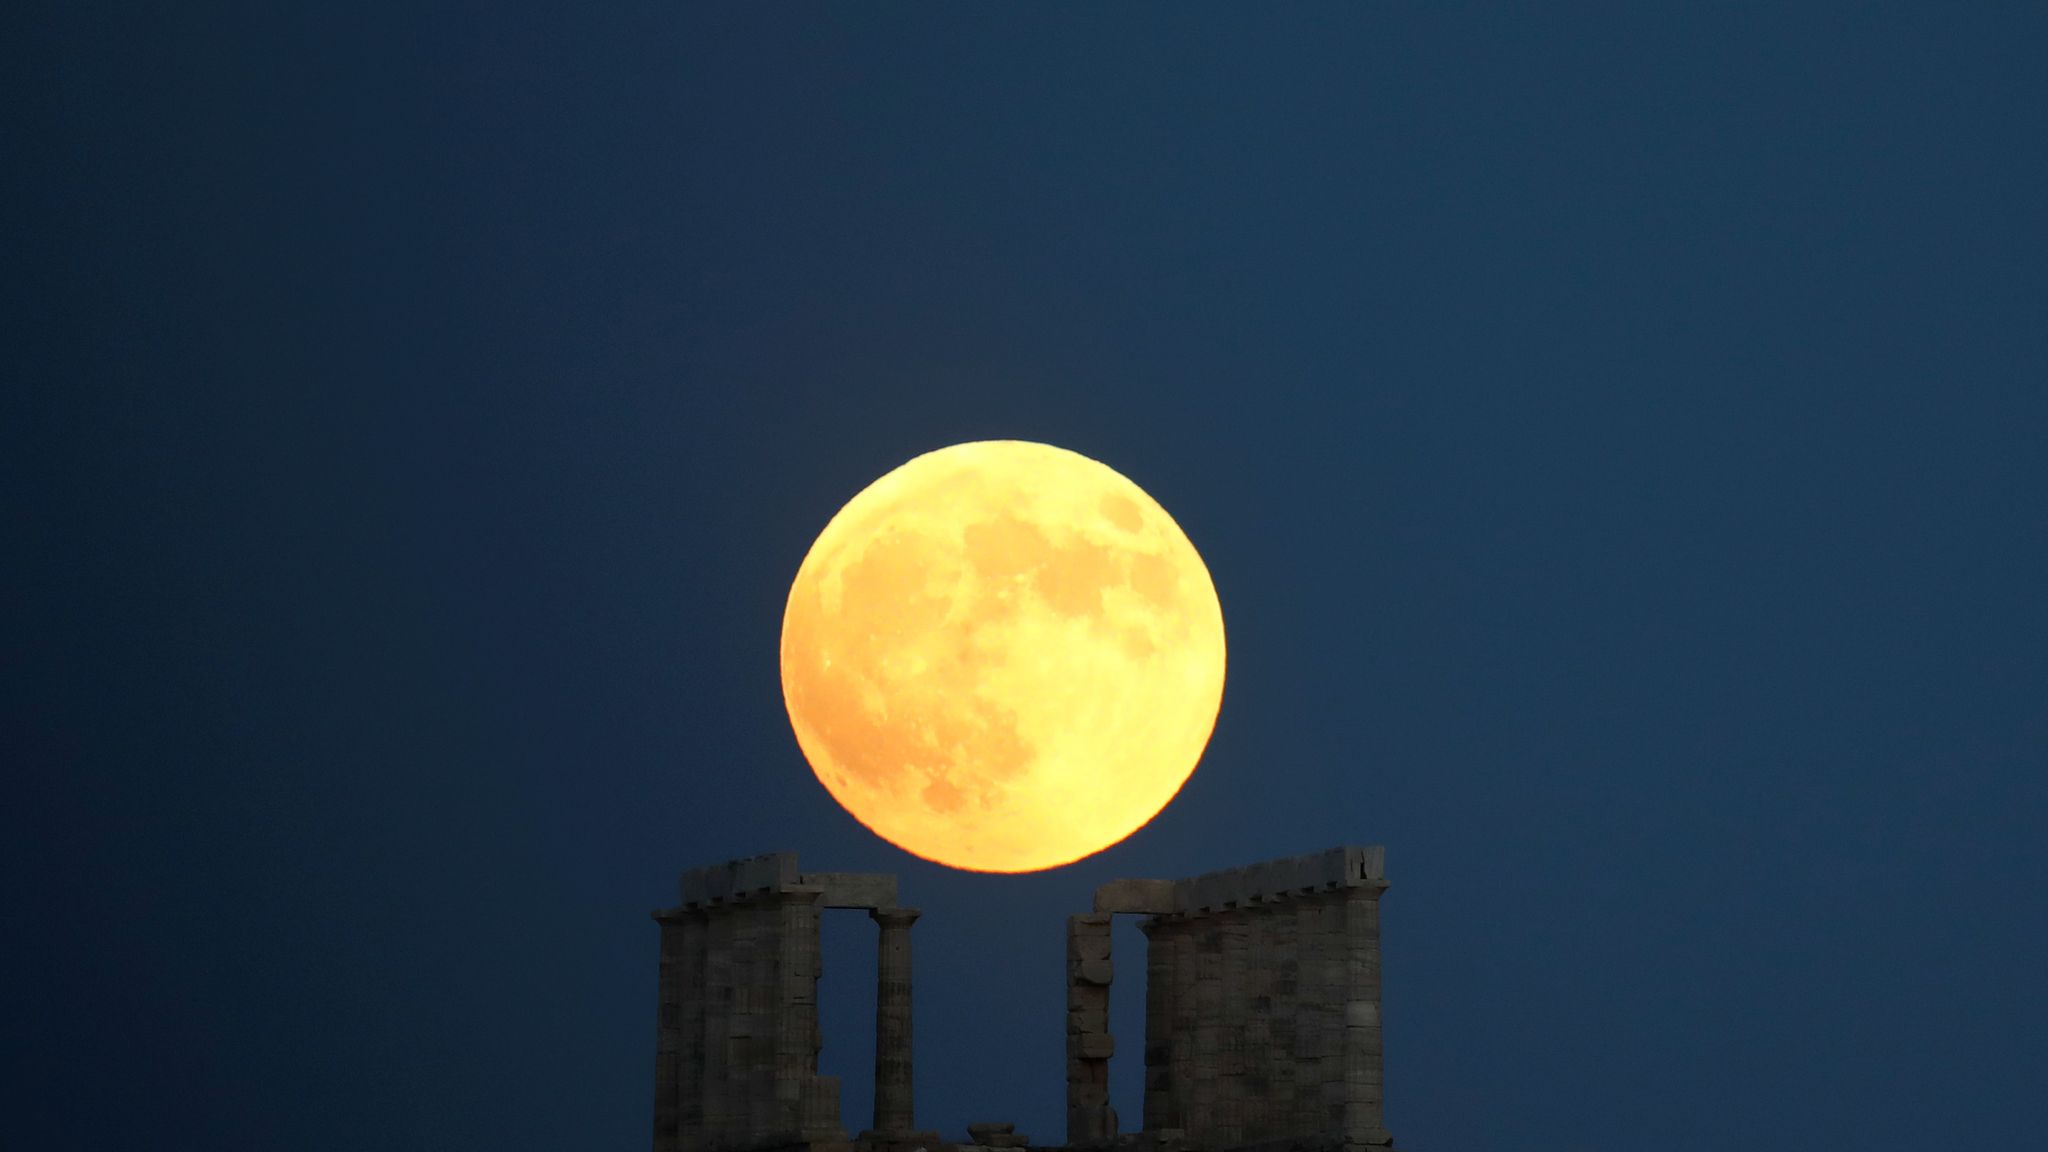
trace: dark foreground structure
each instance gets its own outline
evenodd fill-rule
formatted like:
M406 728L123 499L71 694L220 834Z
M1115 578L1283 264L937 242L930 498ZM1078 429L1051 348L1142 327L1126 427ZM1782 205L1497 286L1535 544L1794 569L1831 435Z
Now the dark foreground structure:
M1383 1122L1379 901L1385 889L1382 848L1348 847L1178 880L1115 880L1096 889L1092 911L1067 918L1067 1145L1177 1152L1229 1152L1246 1149L1389 1152L1393 1141ZM916 1129L912 1096L911 927L920 913L898 905L896 877L884 874L799 872L796 856L785 852L685 871L678 906L655 913L660 939L654 1152L952 1152L1039 1147L1004 1124L972 1125L964 1142ZM879 926L874 1126L851 1138L840 1123L838 1078L818 1075L819 916L832 908L865 909ZM1112 917L1139 915L1147 938L1144 1115L1140 1132L1120 1135L1108 1092Z

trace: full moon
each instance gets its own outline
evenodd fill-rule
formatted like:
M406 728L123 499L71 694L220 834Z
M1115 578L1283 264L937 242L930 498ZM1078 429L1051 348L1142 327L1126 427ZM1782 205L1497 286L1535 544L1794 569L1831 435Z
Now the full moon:
M1191 774L1212 734L1226 671L1223 621L1215 587L1194 546L1164 509L1133 482L1101 463L1060 448L1017 440L953 445L912 459L864 488L830 520L803 560L788 597L780 648L782 686L797 742L821 784L861 824L910 853L957 869L1026 873L1069 863L1120 842L1164 808Z

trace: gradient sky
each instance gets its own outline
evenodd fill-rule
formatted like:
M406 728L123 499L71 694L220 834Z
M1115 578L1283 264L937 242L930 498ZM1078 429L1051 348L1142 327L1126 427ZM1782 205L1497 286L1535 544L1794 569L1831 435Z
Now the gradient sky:
M2048 878L2038 837L2048 812L2048 85L2041 4L691 5L66 3L7 7L6 414L3 887L9 915L0 1145L24 1149L642 1149L651 1101L656 908L684 866L785 848L816 869L895 871L916 906L919 1119L952 1135L983 1118L1062 1138L1062 919L1112 876L1178 876L1351 842L1388 846L1385 958L1389 1125L1422 1151L2031 1146L2048 1082ZM1211 566L1230 632L1230 676L1215 741L1179 800L1127 843L1070 868L1021 878L956 874L902 855L840 812L802 764L781 706L775 653L783 596L816 531L863 484L921 450L991 436L1046 440L1111 463L1169 507ZM828 925L826 1071L844 1076L850 1128L871 1100L872 924L850 912ZM1117 998L1119 1107L1138 1119L1135 979Z

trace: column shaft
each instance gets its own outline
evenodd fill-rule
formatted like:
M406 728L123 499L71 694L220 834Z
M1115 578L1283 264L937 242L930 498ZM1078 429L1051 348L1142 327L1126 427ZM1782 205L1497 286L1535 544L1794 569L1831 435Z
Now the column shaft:
M1345 1013L1341 1064L1343 1081L1343 1138L1348 1152L1390 1145L1393 1139L1383 1124L1383 1052L1380 1014L1381 998L1379 935L1379 899L1383 887L1366 886L1347 889L1343 907L1345 966Z
M1338 1127L1331 1121L1324 1097L1323 1053L1329 1009L1334 993L1325 983L1326 968L1322 911L1328 897L1317 895L1294 901L1297 995L1294 1032L1295 1080L1293 1123L1294 1131L1328 1136Z
M704 1077L706 1053L705 1033L706 917L700 910L683 913L679 930L681 952L677 966L680 1006L680 1048L677 1077L677 1147L680 1152L702 1152L705 1146L704 1119Z
M1073 1145L1106 1140L1116 1135L1116 1119L1108 1097L1108 1062L1114 1043L1108 1024L1109 995L1113 972L1111 957L1111 915L1098 913L1068 917L1067 982L1067 1143Z
M702 1134L706 1150L729 1147L735 1142L734 1091L730 1081L731 1025L735 993L734 912L730 907L720 907L707 912L702 1020L703 1054L700 1090Z
M919 913L915 908L872 909L870 916L879 924L874 1127L878 1133L905 1133L914 1129L912 1006L912 956L910 930Z
M682 984L681 980L682 928L678 918L658 913L659 949L657 995L657 1037L652 1144L654 1152L677 1152L679 1091L682 1051L681 1010Z
M1268 1023L1273 1080L1269 1090L1268 1123L1273 1136L1290 1136L1300 1131L1314 1131L1302 1128L1302 1110L1298 1085L1299 1073L1297 1053L1300 958L1297 909L1290 902L1277 905L1266 921L1271 945L1271 1004Z
M1222 930L1214 915L1201 918L1193 928L1193 953L1195 1021L1192 1037L1192 1082L1189 1088L1187 1128L1191 1139L1213 1144L1218 1118L1215 1103L1219 1094L1218 1080L1221 1063L1220 1017L1223 1000L1222 973Z
M735 903L731 916L733 923L734 1010L728 1025L729 1047L727 1074L733 1089L731 1104L733 1138L739 1145L752 1145L770 1134L774 1124L773 1065L776 994L780 988L774 969L777 956L776 938L779 919L774 908L761 900L750 899Z
M1271 930L1280 912L1274 904L1264 903L1245 909L1247 939L1242 996L1245 1006L1242 1059L1244 1064L1240 1098L1242 1110L1242 1142L1251 1143L1283 1136L1272 1127L1275 1067L1284 1062L1273 1059L1272 1033L1273 977L1271 963Z
M1247 1058L1249 917L1249 910L1239 909L1220 913L1220 1015L1218 1028L1216 1094L1212 1119L1214 1139L1221 1147L1234 1147L1244 1142Z
M1188 1130L1194 1128L1192 1107L1196 1083L1197 1052L1196 1037L1200 1020L1198 999L1199 971L1196 957L1199 922L1181 918L1172 922L1169 935L1171 960L1170 985L1172 1023L1169 1056L1169 1121L1164 1127Z
M820 890L784 889L779 910L778 1009L775 1038L774 1079L777 1131L800 1132L806 1127L805 1096L817 1074L819 934Z
M1144 1062L1145 1066L1142 1129L1148 1132L1181 1126L1172 1121L1172 1053L1173 1018L1172 925L1163 919L1153 918L1142 923L1141 929L1146 937L1146 997Z

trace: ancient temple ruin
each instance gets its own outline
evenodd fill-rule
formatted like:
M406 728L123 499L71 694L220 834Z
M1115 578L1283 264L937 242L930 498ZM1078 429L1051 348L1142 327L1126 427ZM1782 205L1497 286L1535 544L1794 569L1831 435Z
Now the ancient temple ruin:
M849 1142L840 1120L838 1080L818 1075L819 1029L816 988L821 971L819 916L825 908L865 909L879 926L874 1128L861 1134L862 1148L888 1152L898 1145L937 1152L938 1134L915 1131L912 1124L911 977L910 929L919 911L897 906L895 877L883 874L799 873L794 853L744 859L682 873L679 906L653 913L660 929L654 1144L655 1152L739 1152L752 1149L842 1149Z
M1092 910L1067 919L1067 1147L1136 1145L1159 1152L1224 1152L1255 1147L1392 1152L1384 1122L1378 901L1387 886L1380 847L1346 847L1178 880L1115 880L1096 889ZM654 1152L968 1152L975 1148L1037 1147L1005 1125L972 1125L964 1142L916 1129L912 1093L910 929L919 911L897 905L896 879L886 874L801 873L794 855L776 853L684 872L678 906L661 911ZM877 924L878 971L874 1125L851 1138L840 1122L838 1080L818 1074L819 915L832 908L865 909ZM1140 915L1146 939L1143 1118L1140 1131L1124 1135L1109 1100L1111 924L1117 914Z

